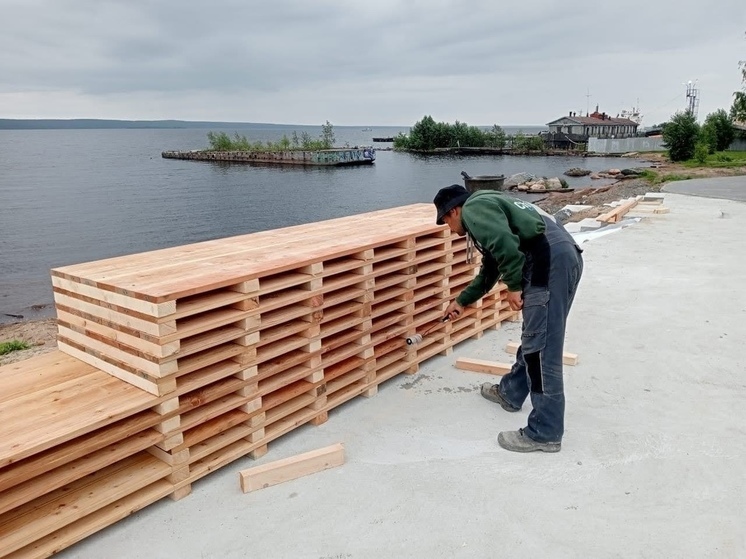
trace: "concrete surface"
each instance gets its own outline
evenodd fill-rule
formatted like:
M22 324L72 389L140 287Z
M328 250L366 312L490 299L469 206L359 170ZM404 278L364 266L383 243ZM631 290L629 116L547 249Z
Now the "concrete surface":
M713 198L746 201L746 176L735 176L730 177L695 179L683 181L677 181L666 184L663 189L666 192L706 197Z
M746 203L667 194L664 201L672 213L645 217L640 222L585 243L586 270L569 323L565 350L579 354L579 365L566 368L566 433L560 454L513 454L496 446L497 432L524 426L530 404L514 415L479 397L478 385L497 377L456 370L452 365L459 356L510 362L504 343L519 340L520 324L512 324L460 345L453 355L431 359L416 375L399 377L383 385L375 398L354 400L333 412L324 426L306 426L275 442L262 460L241 459L195 484L193 494L178 502L160 501L60 554L63 558L239 558L378 559L382 557L423 558L746 558L746 371L744 352L746 333L746 255L743 225L746 221ZM346 445L346 465L246 495L239 489L238 470L339 442Z

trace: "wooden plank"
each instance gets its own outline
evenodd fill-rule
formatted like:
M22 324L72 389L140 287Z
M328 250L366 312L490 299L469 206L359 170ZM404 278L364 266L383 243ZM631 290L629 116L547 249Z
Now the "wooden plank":
M184 357L180 357L178 361L179 367L177 376L183 376L200 371L229 359L237 358L241 354L246 352L247 348L234 342L230 342L219 346L214 346L206 350Z
M501 376L506 374L511 371L512 365L510 364L502 363L491 361L470 358L464 357L456 359L455 367L462 370L484 373L492 374Z
M84 351L72 344L68 344L59 339L58 345L61 350L81 360L91 364L112 376L119 379L124 382L140 389L154 396L159 396L165 393L156 380L145 375L141 375L127 370L117 365L111 363L94 354Z
M167 362L161 364L135 353L134 350L128 350L103 342L81 333L74 331L60 323L58 336L61 341L68 341L88 349L89 348L102 357L109 357L142 371L151 376L157 378L161 378L177 371L177 367L175 361Z
M0 516L0 539L5 553L10 553L31 544L40 538L52 533L165 477L171 473L171 467L145 452L141 452L137 455L127 458L19 507Z
M60 351L56 350L45 354L0 367L0 404L30 394L36 393L68 381L79 380L89 375L100 378L100 371L94 367Z
M224 326L214 330L202 333L196 335L181 341L181 348L179 354L173 357L180 359L186 356L210 349L221 344L234 341L246 334L244 330L240 328L232 326Z
M577 365L579 358L577 354L567 352L563 352L563 364L571 366ZM514 355L518 352L517 351L520 346L520 343L514 342L508 342L506 345L505 352Z
M345 460L343 443L337 444L259 466L247 469L238 473L242 490L245 493L281 483L344 464Z
M625 200L619 205L611 210L597 217L595 220L608 223L617 223L627 212L638 204L638 200L635 198L631 198Z
M87 318L92 318L103 321L110 325L121 325L136 331L141 331L156 337L176 332L175 321L161 324L144 319L139 316L135 316L107 308L81 300L71 296L58 288L54 288L53 293L55 303L57 307L62 307L68 312Z
M237 374L246 369L247 367L232 360L227 360L211 365L192 373L182 376L177 379L177 389L174 395L183 395L206 386L220 380Z
M196 446L216 437L238 426L244 425L243 436L248 436L252 430L245 424L252 416L237 409L235 409L210 420L198 425L184 433L184 443L175 448L176 451L187 448L190 449L190 463L199 460L199 455L193 453L192 449ZM214 444L216 440L224 440L224 444L227 445L234 441L219 438L214 440L210 452L211 453L218 449Z
M143 411L138 414L92 432L75 438L65 443L59 444L46 451L34 455L6 466L0 469L0 496L5 490L41 475L46 472L88 455L95 449L110 445L122 440L128 439L163 421L163 416L151 411Z
M223 308L214 309L180 319L177 322L177 329L175 333L161 337L159 341L162 343L174 342L180 340L238 322L255 314L255 310L243 311L236 309L223 307Z
M216 435L209 437L193 446L189 446L189 479L194 480L227 463L223 462L219 466L215 466L212 457L221 450L226 449L222 452L232 452L237 446L244 448L250 445L255 445L234 456L233 460L247 454L257 446L255 442L248 441L248 437L259 428L242 422L233 427L219 431Z
M235 394L230 394L216 400L200 406L184 414L180 418L181 422L180 426L180 430L187 430L207 422L233 410L239 408L243 405L256 398L256 395L248 396L239 396Z
M76 281L73 281L57 276L52 275L52 285L75 295L81 295L96 300L158 318L166 317L175 313L176 309L176 301L170 301L162 303L153 303L130 297L115 292L102 289Z
M22 459L139 412L158 403L156 398L100 371L79 379L72 379L60 384L7 401L0 403L0 467Z
M166 481L160 480L124 497L113 503L40 539L9 556L13 559L36 559L57 554L64 549L106 527L136 512L173 492L174 486Z
M167 343L151 341L151 336L142 337L126 331L123 327L113 328L98 321L91 320L75 314L69 313L62 308L57 308L58 323L78 331L82 331L87 336L108 338L114 344L122 344L136 352L141 352L151 356L156 359L164 358L178 352L180 345L178 341Z
M172 317L177 320L190 316L218 308L231 306L251 298L253 294L243 293L227 289L205 293L182 299L176 300L176 312Z
M0 493L0 515L6 512L62 487L121 460L137 453L163 440L164 436L160 433L151 429L137 434L105 447L101 447L93 452L93 446L90 453L58 468L47 467L46 471L38 476L4 491Z

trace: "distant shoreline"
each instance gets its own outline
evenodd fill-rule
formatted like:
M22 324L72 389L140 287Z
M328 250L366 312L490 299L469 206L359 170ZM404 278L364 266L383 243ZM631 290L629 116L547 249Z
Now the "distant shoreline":
M321 125L260 123L243 122L199 121L173 120L128 120L106 119L6 119L0 118L0 130L48 130L59 129L63 130L80 129L203 129L216 128L278 130L291 130L295 128L320 128ZM335 125L335 128L365 128L368 132L377 129L411 129L411 125ZM539 128L546 129L546 125L505 125L504 128L523 128L530 129ZM493 125L479 125L486 128Z

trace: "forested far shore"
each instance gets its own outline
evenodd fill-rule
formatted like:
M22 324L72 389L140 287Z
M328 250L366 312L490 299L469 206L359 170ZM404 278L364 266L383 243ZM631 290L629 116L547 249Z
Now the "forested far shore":
M203 121L161 120L122 120L100 119L0 119L0 130L30 130L53 129L149 129L210 128L237 128L241 129L254 128L269 129L267 128L286 129L299 126L291 124Z

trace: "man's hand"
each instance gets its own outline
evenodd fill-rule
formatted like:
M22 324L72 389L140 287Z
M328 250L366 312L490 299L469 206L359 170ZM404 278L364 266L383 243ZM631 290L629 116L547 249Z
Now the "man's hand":
M523 306L522 291L507 291L507 300L509 304L511 310L516 311L521 310Z
M460 317L463 313L464 308L454 300L449 305L446 310L444 314L443 319L455 320L455 319Z

